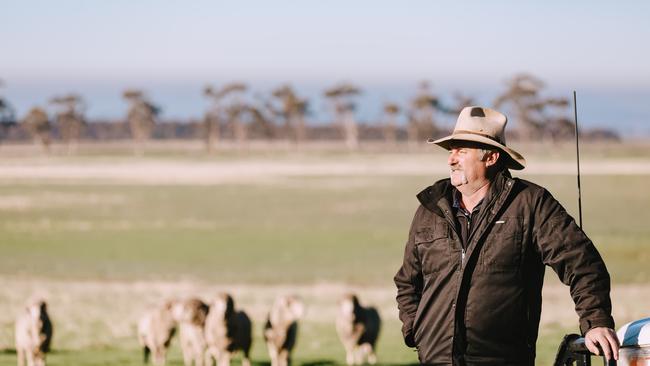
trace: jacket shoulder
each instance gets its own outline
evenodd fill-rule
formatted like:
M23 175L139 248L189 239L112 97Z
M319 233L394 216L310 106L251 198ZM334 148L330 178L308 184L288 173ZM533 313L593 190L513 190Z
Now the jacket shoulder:
M514 177L516 178L512 178L515 182L515 186L520 193L532 196L533 197L537 197L547 195L551 195L549 191L545 188L537 184L527 180Z
M556 213L567 211L558 200L545 188L530 181L518 178L513 178L516 182L514 189L516 193L516 197L515 200L534 211L536 215L547 218Z

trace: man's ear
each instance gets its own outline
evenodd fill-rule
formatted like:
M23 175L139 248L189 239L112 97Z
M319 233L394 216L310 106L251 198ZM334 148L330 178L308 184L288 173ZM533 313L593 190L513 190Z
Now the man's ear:
M499 158L500 154L500 152L496 150L494 150L487 154L485 161L486 167L488 167L492 166L496 164Z

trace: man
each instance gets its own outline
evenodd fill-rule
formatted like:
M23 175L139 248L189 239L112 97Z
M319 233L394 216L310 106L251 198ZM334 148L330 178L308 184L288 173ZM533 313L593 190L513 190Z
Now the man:
M449 150L450 178L439 181L418 194L420 205L413 220L405 250L404 261L394 279L398 290L397 299L406 345L417 348L421 364L445 365L534 365L536 343L541 310L541 292L546 264L550 266L570 289L587 347L596 354L601 348L607 358L618 358L618 344L611 315L610 280L606 267L595 247L561 205L543 188L525 180L511 178L508 169L523 170L526 162L520 154L506 146L504 136L507 117L491 108L467 107L460 112L453 135L431 142Z

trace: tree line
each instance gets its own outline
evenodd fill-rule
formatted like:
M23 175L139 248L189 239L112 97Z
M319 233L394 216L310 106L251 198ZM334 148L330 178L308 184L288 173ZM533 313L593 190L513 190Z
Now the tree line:
M445 105L432 90L430 82L422 81L412 99L403 105L390 101L385 102L382 108L380 121L367 125L359 124L356 119L357 100L362 91L359 86L351 83L338 83L323 91L323 96L328 100L334 121L328 126L317 126L307 123L310 112L310 102L288 84L281 85L271 91L269 95L252 99L246 97L251 88L243 82L233 82L217 87L208 84L201 93L210 103L201 121L165 122L160 120L161 107L155 104L142 90L128 89L121 94L128 106L124 120L87 123L84 98L76 94L58 95L49 99L47 107L34 106L23 116L18 117L8 100L0 95L0 139L30 138L48 150L53 140L57 139L66 145L69 152L74 152L80 139L101 140L115 138L132 138L135 154L141 154L147 141L153 138L201 138L208 152L213 151L221 141L230 140L241 146L251 139L288 140L299 146L312 139L331 138L341 140L347 149L356 150L361 139L383 140L387 145L395 145L399 141L405 141L410 145L416 145L430 137L441 136L449 132L439 124L440 115L456 115L463 107L474 104L474 99L460 94L454 95L454 105ZM515 125L511 137L526 140L559 141L572 138L575 131L567 98L545 97L542 92L546 84L531 74L517 74L506 82L504 89L492 103L495 108L505 110ZM618 139L614 132L602 131L591 131L588 137ZM397 122L401 119L407 122L403 125Z

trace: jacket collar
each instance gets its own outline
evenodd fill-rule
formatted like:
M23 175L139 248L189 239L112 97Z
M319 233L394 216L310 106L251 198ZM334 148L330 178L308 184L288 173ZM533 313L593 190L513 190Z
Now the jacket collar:
M452 197L453 187L450 182L450 178L446 178L438 181L431 186L427 187L419 193L416 196L419 201L425 208L439 216L444 216L442 211L438 204L439 201L446 200L448 203L452 201Z

